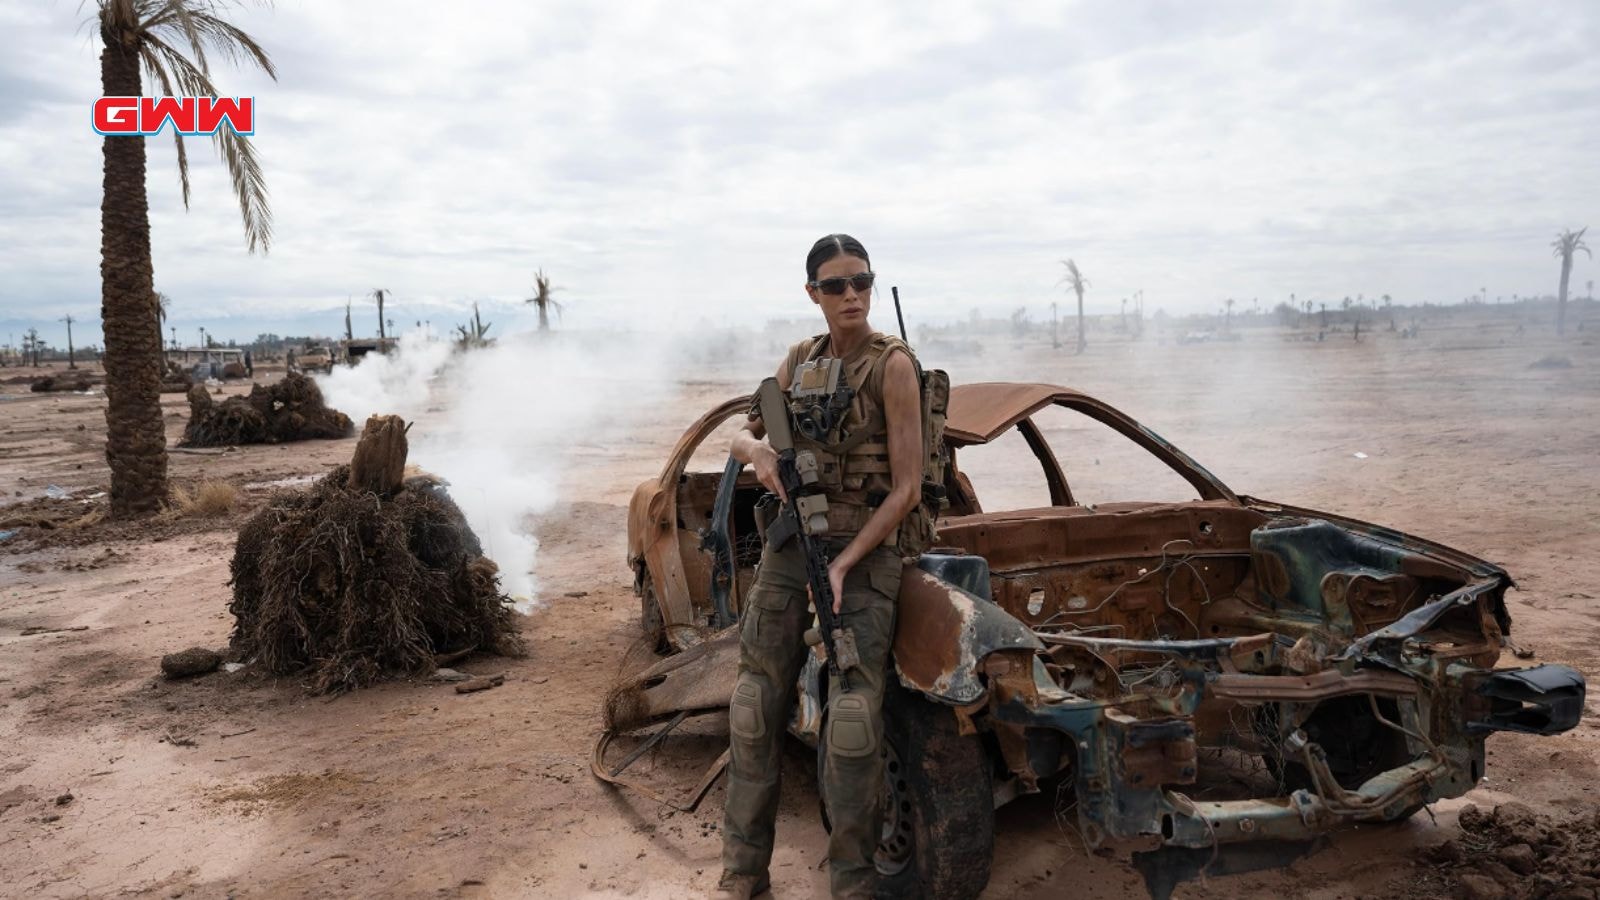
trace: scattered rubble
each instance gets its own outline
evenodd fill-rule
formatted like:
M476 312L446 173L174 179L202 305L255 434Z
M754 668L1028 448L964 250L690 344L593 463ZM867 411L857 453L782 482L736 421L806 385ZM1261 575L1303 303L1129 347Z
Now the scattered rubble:
M87 374L69 374L43 376L32 381L30 389L34 393L55 392L78 392L87 391L97 383Z
M455 685L456 694L466 694L490 689L504 684L505 680L504 674L485 677L475 677Z
M1538 814L1520 803L1506 803L1489 811L1477 806L1466 806L1459 815L1460 836L1423 851L1423 860L1433 866L1447 895L1490 900L1497 898L1600 898L1600 810L1589 811L1568 819Z

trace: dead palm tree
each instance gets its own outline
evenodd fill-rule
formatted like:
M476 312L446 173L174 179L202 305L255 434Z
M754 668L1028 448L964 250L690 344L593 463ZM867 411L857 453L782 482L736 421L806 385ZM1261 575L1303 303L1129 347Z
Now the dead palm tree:
M1084 291L1089 285L1089 281L1083 276L1073 260L1069 259L1061 261L1067 273L1059 283L1064 284L1076 295L1077 303L1078 336L1076 352L1080 354L1086 349L1086 342L1084 324L1083 297Z
M1564 334L1564 323L1568 292L1569 279L1575 253L1580 250L1592 257L1592 253L1583 240L1587 226L1574 232L1570 229L1563 230L1552 243L1553 255L1561 259L1562 264L1559 286L1557 322L1558 335Z
M159 392L161 377L161 322L154 288L146 182L146 156L143 136L108 136L103 141L102 266L102 315L107 396L107 458L111 471L110 504L112 515L132 515L156 511L167 497L167 458ZM275 71L266 53L250 36L217 15L228 0L97 0L97 22L101 43L102 96L144 96L141 72L149 76L152 87L169 96L219 96L211 80L207 51L219 52L231 62L255 64L275 79ZM213 135L240 204L248 248L265 252L271 241L271 220L262 173L249 142L225 126ZM185 208L190 195L187 158L182 136L175 133L179 174Z
M553 299L554 290L547 275L541 270L536 271L535 280L535 296L523 299L525 303L531 303L535 305L538 311L539 319L539 330L543 332L549 330L548 310L553 307L559 316L563 308L561 303Z
M473 306L474 315L467 324L456 326L456 330L460 336L457 341L457 345L463 349L468 349L487 346L489 342L486 335L492 324L482 322L477 302Z
M384 339L386 335L384 324L384 305L386 296L389 292L385 289L373 289L368 295L376 300L379 316L379 336L380 340Z

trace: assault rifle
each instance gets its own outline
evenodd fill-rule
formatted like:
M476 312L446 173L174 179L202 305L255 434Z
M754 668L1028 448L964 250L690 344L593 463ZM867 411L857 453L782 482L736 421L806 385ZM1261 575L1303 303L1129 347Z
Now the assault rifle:
M776 379L770 377L762 380L757 397L769 444L777 452L779 479L785 495L776 531L786 534L791 532L805 558L808 583L819 622L819 632L830 671L848 686L847 673L860 664L854 634L844 627L833 611L834 598L828 574L829 561L820 539L827 534L827 499L817 485L817 461L810 452L795 450L786 398ZM786 539L777 539L774 548L786 543Z

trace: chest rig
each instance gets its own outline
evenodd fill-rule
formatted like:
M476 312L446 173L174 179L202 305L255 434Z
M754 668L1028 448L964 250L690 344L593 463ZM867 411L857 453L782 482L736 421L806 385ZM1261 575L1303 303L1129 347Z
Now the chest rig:
M881 383L883 361L892 350L906 346L893 336L874 334L862 347L843 358L829 355L829 338L826 334L798 347L787 397L796 450L809 451L816 461L817 483L829 499L828 526L830 537L846 538L859 532L892 488ZM899 532L892 533L886 543L898 543Z

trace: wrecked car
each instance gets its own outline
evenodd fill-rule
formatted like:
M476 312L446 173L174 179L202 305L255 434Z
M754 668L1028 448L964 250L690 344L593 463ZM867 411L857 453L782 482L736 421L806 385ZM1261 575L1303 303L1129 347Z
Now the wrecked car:
M1074 798L1068 814L1086 845L1126 851L1155 896L1187 878L1286 864L1340 825L1405 819L1433 801L1463 795L1485 776L1485 738L1498 730L1551 735L1574 727L1583 709L1585 680L1568 666L1497 668L1512 629L1503 594L1514 583L1504 569L1457 550L1364 521L1237 494L1186 454L1115 408L1077 391L1045 384L987 383L952 387L946 429L948 507L934 550L908 563L900 597L890 690L885 701L886 813L877 862L886 889L909 896L971 897L987 884L995 836L994 809L1052 779ZM749 398L733 398L705 413L679 440L660 476L637 487L629 508L628 561L641 602L641 625L666 656L617 686L592 763L596 776L632 785L626 768L687 716L726 710L736 676L739 615L760 555L753 510L764 489L733 460L720 471L689 471L689 460L713 432L749 409ZM1081 500L1037 421L1046 413L1090 420L1188 486L1192 500ZM994 442L1020 437L1041 471L1049 505L1000 511L984 507L961 463ZM828 678L819 647L800 676L790 733L814 747L822 732ZM1225 797L1206 787L1207 768L1254 760L1262 787ZM611 745L621 733L649 736L618 763ZM717 777L715 766L687 797L691 807Z

